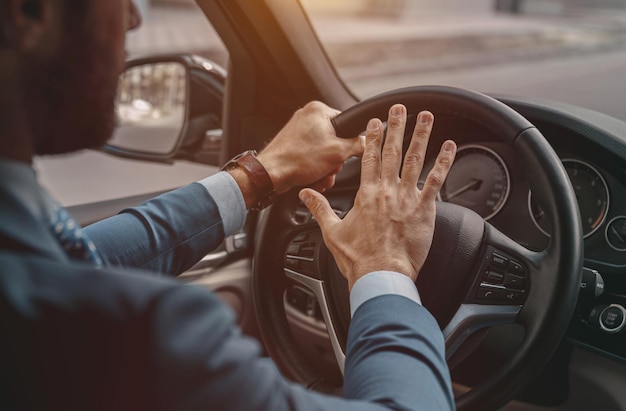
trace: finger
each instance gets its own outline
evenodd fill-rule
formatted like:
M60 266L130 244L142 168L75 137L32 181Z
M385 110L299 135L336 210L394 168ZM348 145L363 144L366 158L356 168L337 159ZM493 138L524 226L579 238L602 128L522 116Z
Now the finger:
M415 188L421 174L428 143L434 120L434 116L429 111L421 111L418 115L411 141L406 153L402 170L402 178L401 183L403 188Z
M340 138L340 143L342 147L343 156L344 160L354 156L361 157L363 153L365 144L364 143L364 137L360 136L349 138L342 136L336 136ZM326 112L329 117L329 124L332 134L336 135L336 131L333 126L331 120L335 117L340 114L340 111L328 107Z
M359 136L351 138L339 138L339 143L341 146L340 148L344 161L351 157L362 157L365 147L365 136Z
M406 123L406 108L400 104L396 104L390 108L387 125L387 133L385 143L382 152L381 179L391 182L397 181L399 176L399 172L402 156L402 148L404 136L404 132Z
M319 102L319 106L324 109L329 118L333 118L340 114L340 111L325 104L321 102Z
M444 182L453 163L456 152L456 145L452 140L447 140L442 146L435 163L435 165L428 175L425 183L420 195L420 201L425 202L434 201Z
M352 138L346 139L342 139L345 147L345 158L355 157L354 156L358 157L362 157L365 147L365 140L364 136L360 136Z
M319 193L311 189L302 189L299 194L300 199L310 211L317 221L323 233L329 229L331 225L341 220L339 218L335 213L330 206L327 199Z
M336 174L330 174L325 177L312 185L311 188L316 191L322 193L331 188L335 185Z
M361 176L361 185L364 185L378 182L380 178L381 147L382 141L382 122L378 119L371 119L368 123L366 133L366 140L365 147L361 161L362 165Z
M311 185L310 188L319 192L322 193L331 188L335 185L336 177L338 173L342 170L344 164L341 164L324 177Z
M343 168L344 164L341 164L338 166L333 170L328 174L334 175L338 174Z

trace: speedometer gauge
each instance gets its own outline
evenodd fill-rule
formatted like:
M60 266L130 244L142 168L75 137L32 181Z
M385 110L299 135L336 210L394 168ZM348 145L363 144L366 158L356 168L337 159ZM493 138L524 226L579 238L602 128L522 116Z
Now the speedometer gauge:
M510 181L509 172L502 158L494 151L486 147L478 145L466 145L458 149L455 161L440 192L440 200L463 206L473 210L485 219L489 219L499 212L508 198L510 187Z
M582 161L569 159L570 160L562 160L563 165L571 181L577 200L581 217L584 237L585 238L591 235L597 231L606 219L609 203L609 193L607 185L601 174L593 167L587 163ZM546 216L529 194L529 204L532 218L539 229L545 234L549 236L550 228L550 224Z

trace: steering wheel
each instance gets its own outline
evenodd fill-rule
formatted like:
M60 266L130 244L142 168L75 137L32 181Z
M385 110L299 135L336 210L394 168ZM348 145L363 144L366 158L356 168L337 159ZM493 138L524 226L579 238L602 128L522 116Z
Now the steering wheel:
M509 145L524 168L533 196L551 221L552 233L547 250L532 251L518 244L469 209L447 203L438 203L433 245L417 282L423 304L434 316L442 329L446 343L446 355L448 360L473 333L498 324L517 323L525 329L523 341L510 360L482 383L456 398L458 410L496 409L512 399L515 393L540 371L563 338L577 301L583 258L582 230L576 199L569 179L558 157L537 128L519 114L499 101L479 93L450 87L420 86L391 91L358 103L332 120L338 136L354 136L362 132L370 117L386 118L389 107L396 103L404 104L412 116L424 109L454 119L473 122L487 128ZM319 374L313 361L302 354L291 334L285 313L284 295L287 287L295 282L316 296L339 368L343 372L345 346L350 318L347 285L323 243L319 229L293 191L282 197L272 206L261 213L258 226L253 273L254 297L261 334L268 352L284 374L309 386L319 385Z

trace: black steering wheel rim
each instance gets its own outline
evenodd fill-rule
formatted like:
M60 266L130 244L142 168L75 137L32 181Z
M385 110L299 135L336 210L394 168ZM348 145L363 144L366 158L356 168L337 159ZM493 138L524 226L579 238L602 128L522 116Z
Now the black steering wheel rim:
M458 410L485 409L496 409L511 399L515 392L532 378L548 360L562 339L576 304L582 268L583 249L581 224L576 201L569 179L558 157L542 135L530 122L503 103L482 94L462 89L438 86L421 86L396 90L376 96L355 105L342 113L332 121L339 136L353 136L359 134L368 120L374 117L385 118L389 107L397 103L404 104L411 115L424 110L477 123L490 130L511 146L522 162L533 194L552 223L553 229L551 240L547 249L537 254L524 249L485 222L484 237L521 257L542 282L531 281L526 300L515 319L526 329L526 336L516 355L501 369L479 386L456 398ZM288 210L298 203L296 193L289 193L277 204L261 214L255 247L253 290L261 334L268 351L284 374L308 385L315 385L319 379L312 364L299 351L289 331L283 305L283 294L287 281L282 273L284 252L277 258L276 248L286 247L288 237L275 229L289 220ZM319 261L319 267L328 267L327 262Z

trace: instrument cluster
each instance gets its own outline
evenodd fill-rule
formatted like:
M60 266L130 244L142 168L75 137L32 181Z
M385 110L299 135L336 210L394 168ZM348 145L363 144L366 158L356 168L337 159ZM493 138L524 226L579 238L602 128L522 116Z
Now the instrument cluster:
M509 146L488 141L470 141L466 139L459 144L455 162L439 195L439 200L470 208L499 229L530 249L541 249L547 246L551 232L550 221L539 205L533 199L532 194L523 175L523 166L516 161L514 154ZM616 263L626 261L626 189L599 166L585 159L578 152L577 155L565 154L559 156L572 184L578 204L586 247L593 248L593 252L585 254L594 255L605 262ZM616 196L619 200L612 204L612 191L620 191Z

